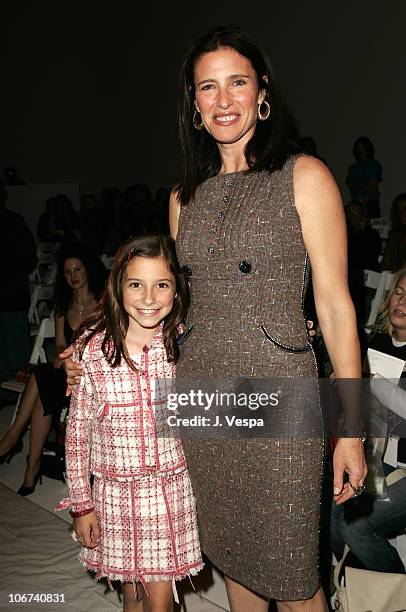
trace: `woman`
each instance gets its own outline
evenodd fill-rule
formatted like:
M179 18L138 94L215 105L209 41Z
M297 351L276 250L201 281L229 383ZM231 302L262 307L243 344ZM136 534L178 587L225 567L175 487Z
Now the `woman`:
M28 424L30 424L30 449L23 484L17 492L25 497L33 492L41 475L40 464L42 450L46 439L51 429L53 420L58 417L61 409L66 403L66 379L61 360L58 356L52 363L40 364L35 367L27 383L15 421L0 442L0 462L9 462L14 454L22 450L22 436ZM70 344L73 333L87 316L94 311L103 290L107 273L98 258L81 243L73 243L66 246L59 255L58 270L55 288L55 341L57 354Z
M345 543L349 546L352 554L365 570L405 573L405 567L396 549L388 540L388 535L404 532L406 525L406 479L404 478L388 487L389 501L379 501L366 497L351 501L345 509L341 505L332 508L330 539L333 552L338 560L343 556ZM381 352L406 361L406 268L402 268L396 275L391 289L383 307L381 317L383 331L371 338L370 347ZM372 373L371 391L381 404L403 420L401 427L404 432L404 421L406 417L406 365L398 385L382 377L379 373ZM384 464L386 475L393 469L388 465Z
M172 234L177 240L178 255L191 284L192 304L188 319L190 332L183 345L177 372L178 379L230 377L257 378L316 378L316 366L308 341L302 310L308 256L312 267L314 295L320 327L338 378L359 378L360 361L354 309L347 289L345 221L338 190L326 166L316 158L294 156L283 108L273 74L264 55L246 34L236 29L220 28L202 37L189 51L181 72L180 131L185 170L179 186L170 197L170 221ZM303 438L289 436L289 429L283 437L260 440L183 440L197 503L203 551L224 573L232 612L267 611L269 598L277 599L279 611L300 609L314 612L327 609L317 573L319 495L323 456L322 436ZM357 437L340 438L335 451L335 501L340 504L359 491L366 474L362 443ZM317 405L309 408L305 398L298 400L297 415L302 411L313 418ZM343 484L343 470L349 474L349 483Z
M180 130L184 161L183 179L170 198L170 224L183 270L191 285L191 303L187 331L183 334L177 377L182 387L192 380L243 379L243 385L255 384L258 379L278 378L297 383L299 379L316 381L316 365L307 336L302 307L308 257L312 263L314 293L319 323L338 377L355 378L360 377L360 360L354 310L346 282L346 246L343 208L336 185L323 163L311 157L294 157L288 134L286 117L269 64L258 47L239 29L219 28L202 37L188 52L181 74ZM267 612L270 597L276 599L279 611L301 610L322 611L327 609L317 573L319 510L323 449L318 398L311 403L299 384L290 424L315 422L316 435L305 435L296 427L297 437L286 427L280 436L253 439L247 434L232 440L206 436L182 440L196 498L202 548L209 558L224 574L232 612ZM339 505L361 491L366 470L361 439L342 436L335 450L335 500ZM67 363L70 383L81 372ZM348 472L349 482L343 483L343 472ZM283 410L278 425L283 425Z

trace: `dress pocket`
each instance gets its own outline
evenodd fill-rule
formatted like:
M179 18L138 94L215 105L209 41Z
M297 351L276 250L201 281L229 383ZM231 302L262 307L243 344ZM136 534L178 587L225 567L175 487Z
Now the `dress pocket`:
M309 340L306 345L300 346L294 346L288 345L277 340L271 335L264 325L261 325L260 328L262 332L266 339L273 343L277 347L288 352L295 353L305 353L312 350L311 342L310 344Z

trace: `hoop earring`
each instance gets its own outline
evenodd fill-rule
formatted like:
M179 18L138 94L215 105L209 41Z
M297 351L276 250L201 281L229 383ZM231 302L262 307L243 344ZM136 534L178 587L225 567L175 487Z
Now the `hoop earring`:
M271 112L269 103L265 100L260 104L258 106L258 118L260 121L264 121L268 119L270 115L270 111ZM261 112L261 107L264 103L265 104L267 108L265 113L263 115Z
M198 113L199 114L197 110L195 108L193 116L193 120L192 120L194 128L200 131L201 130L203 129L203 123L201 119L200 123L198 123L196 121Z

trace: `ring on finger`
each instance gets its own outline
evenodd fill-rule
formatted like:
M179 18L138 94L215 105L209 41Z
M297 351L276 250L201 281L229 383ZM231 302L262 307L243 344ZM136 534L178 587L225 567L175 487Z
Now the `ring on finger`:
M363 493L365 489L365 485L363 484L358 484L357 486L353 485L351 482L349 483L353 491L354 497L358 497L359 496Z

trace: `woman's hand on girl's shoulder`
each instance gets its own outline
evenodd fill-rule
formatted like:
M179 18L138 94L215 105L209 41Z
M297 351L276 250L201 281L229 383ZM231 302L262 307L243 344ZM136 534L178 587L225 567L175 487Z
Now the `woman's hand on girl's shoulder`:
M69 345L63 352L59 354L60 359L63 361L63 365L67 378L68 387L67 385L66 395L69 396L72 390L72 386L78 384L80 377L83 376L83 371L78 364L71 359L74 350L73 345Z

